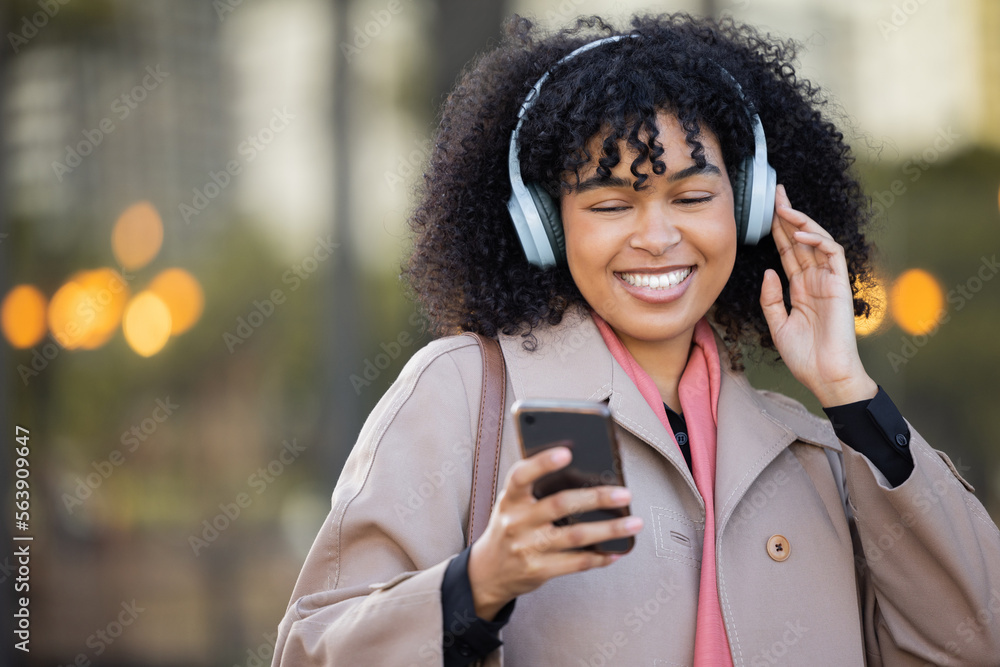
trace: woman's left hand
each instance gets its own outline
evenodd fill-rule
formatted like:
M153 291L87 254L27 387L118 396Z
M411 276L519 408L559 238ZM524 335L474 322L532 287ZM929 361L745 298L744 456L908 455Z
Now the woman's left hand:
M775 346L794 377L811 391L825 408L872 398L877 394L877 385L866 373L857 350L852 293L844 250L825 229L805 214L792 208L783 185L777 185L771 234L780 254L783 267L789 282L791 312L786 311L779 277L773 269L766 270L763 280L760 301Z

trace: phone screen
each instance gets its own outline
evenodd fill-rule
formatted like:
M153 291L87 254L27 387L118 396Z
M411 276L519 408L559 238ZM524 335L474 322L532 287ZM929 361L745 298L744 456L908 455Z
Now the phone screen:
M544 476L535 482L533 491L537 499L566 489L605 485L624 485L609 411L603 403L545 403L521 402L514 408L525 457L556 446L565 446L571 450L573 457L571 463L564 468ZM608 508L572 514L555 524L562 525L579 521L598 521L628 516L628 508ZM607 541L587 548L609 553L625 553L631 548L634 541L631 537Z

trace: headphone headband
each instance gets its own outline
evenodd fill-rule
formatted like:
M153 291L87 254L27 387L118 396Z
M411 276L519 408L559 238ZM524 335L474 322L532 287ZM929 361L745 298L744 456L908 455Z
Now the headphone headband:
M508 164L512 193L508 203L508 209L520 241L530 263L545 268L565 261L565 252L558 206L538 184L525 184L521 174L518 144L519 133L526 113L537 101L541 88L555 67L585 52L607 43L641 36L634 33L601 38L578 47L559 60L539 78L527 95L519 110L517 123L511 135ZM739 239L744 244L754 245L769 232L773 214L776 177L774 170L767 162L766 142L762 125L754 107L746 98L739 83L725 68L715 63L725 78L733 83L750 118L755 140L754 154L740 168L734 180L734 200ZM748 206L743 204L744 194L749 198Z

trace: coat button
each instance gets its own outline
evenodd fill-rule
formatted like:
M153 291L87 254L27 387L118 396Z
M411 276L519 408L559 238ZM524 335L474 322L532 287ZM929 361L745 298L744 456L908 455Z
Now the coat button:
M901 433L896 435L895 439L897 443L900 447L906 447L908 444L907 437Z
M790 545L787 539L783 535L775 534L770 537L767 542L767 550L768 554L774 561L781 562L787 559L790 554Z

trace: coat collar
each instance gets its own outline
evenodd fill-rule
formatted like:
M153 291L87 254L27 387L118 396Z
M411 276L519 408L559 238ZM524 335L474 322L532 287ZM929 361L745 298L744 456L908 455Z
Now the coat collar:
M635 385L610 353L586 309L569 310L559 325L538 327L533 332L538 343L533 351L525 350L520 336L499 336L515 398L557 398L608 402L616 423L652 447L672 463L685 480L696 498L701 499L682 455ZM779 395L754 390L743 374L731 371L723 344L717 335L722 366L719 411L715 502L717 525L721 528L756 477L790 444L796 440L840 451L840 444L829 422L809 413L796 403Z

